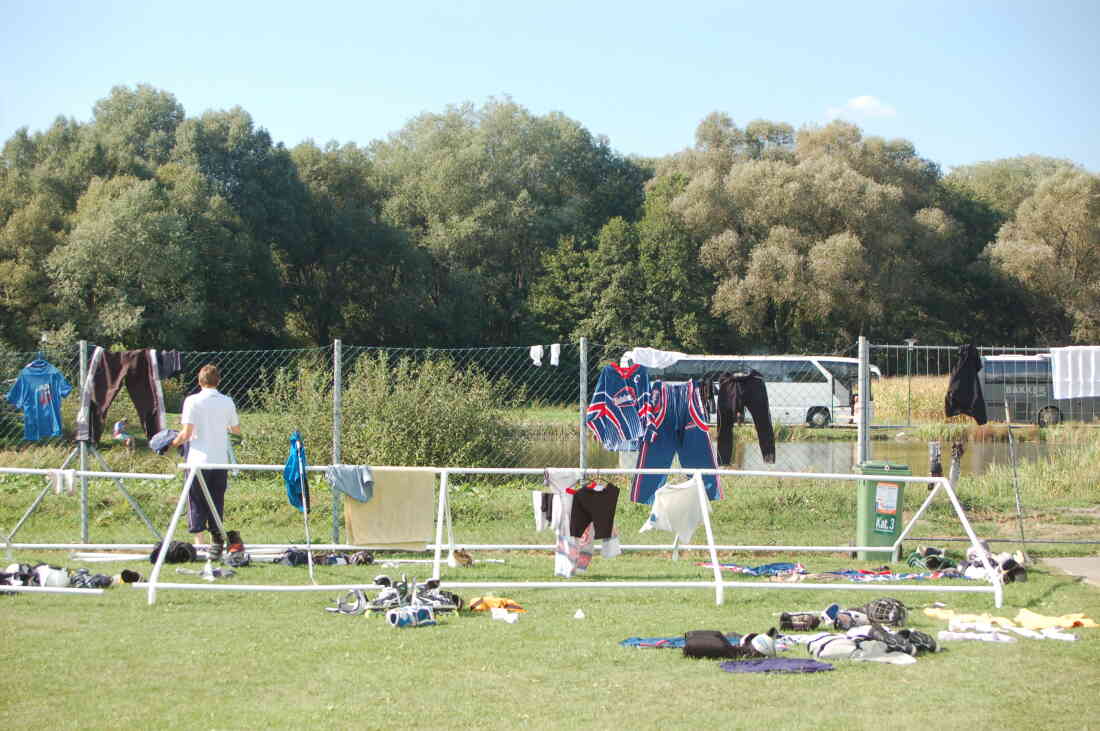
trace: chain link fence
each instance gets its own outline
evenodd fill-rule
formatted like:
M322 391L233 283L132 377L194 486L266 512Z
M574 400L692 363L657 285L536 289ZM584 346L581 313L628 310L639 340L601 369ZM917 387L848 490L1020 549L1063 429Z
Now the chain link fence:
M636 453L607 451L583 428L583 414L603 366L620 361L630 344L579 342L541 345L541 356L529 346L470 348L385 348L341 345L302 349L180 352L182 371L162 380L170 427L176 424L183 397L198 390L196 375L200 366L213 362L222 374L221 390L235 399L249 437L241 461L272 464L284 461L289 432L301 430L314 462L385 463L382 457L442 466L549 467L634 467ZM766 464L750 416L735 430L732 469L849 472L859 458L855 439L858 366L854 348L838 356L771 356L750 361L765 377L776 439L776 464ZM871 346L873 427L944 424L943 405L949 374L957 359L958 347L912 344ZM1048 351L1034 348L981 347L990 420L1004 420L1006 402L1013 422L1039 424L1097 419L1096 399L1052 401ZM61 371L74 390L62 403L63 443L73 439L80 386L80 348L75 346L34 352L0 352L0 375L6 395L30 361L41 355ZM717 373L737 367L728 355L693 359L659 376L672 380L715 378ZM5 400L0 412L0 449L14 449L24 444L24 415ZM109 409L105 423L124 418L137 425L136 413L124 387ZM413 451L395 452L396 442L409 442Z
M858 365L854 345L847 353L833 355L790 354L779 356L692 354L665 368L650 369L651 377L672 381L694 380L716 384L723 373L744 372L751 368L764 379L773 428L775 463L765 462L764 452L749 409L744 412L743 419L734 429L729 465L719 465L732 469L847 473L858 459L853 411ZM592 344L590 348L589 395L602 367L609 363L619 363L632 346L620 344ZM593 442L599 458L615 460L620 467L636 467L637 452L625 452L609 455ZM711 440L717 440L716 385L707 406Z
M198 392L197 374L200 367L207 364L217 365L221 378L219 390L233 398L240 412L252 412L262 409L264 395L269 392L280 372L297 372L304 367L311 366L331 372L333 368L333 347L320 348L231 351L181 351L181 373L165 381L166 410L173 413L179 412L184 396Z
M1050 348L1002 346L980 346L976 349L982 358L983 366L980 377L988 417L991 422L1003 422L1007 420L1017 424L1051 426L1064 422L1093 422L1100 419L1100 398L1055 399ZM901 345L871 345L871 363L881 371L882 379L876 385L874 424L910 426L945 422L944 401L951 371L958 361L958 346L921 345L914 342ZM966 421L969 417L956 416L946 421Z
M362 424L367 424L367 432L377 433L371 422L373 412L389 408L402 410L408 421L405 438L413 442L434 438L434 444L421 446L420 453L434 455L438 466L562 467L579 465L579 384L581 380L581 349L578 342L539 346L542 355L533 356L531 346L450 348L388 348L344 346L342 352L340 450L345 461L367 452L379 453L378 445L363 444ZM492 423L478 424L487 411L491 413ZM402 454L407 462L421 461L417 455ZM378 402L379 397L395 402L391 405ZM399 413L390 421L403 421Z

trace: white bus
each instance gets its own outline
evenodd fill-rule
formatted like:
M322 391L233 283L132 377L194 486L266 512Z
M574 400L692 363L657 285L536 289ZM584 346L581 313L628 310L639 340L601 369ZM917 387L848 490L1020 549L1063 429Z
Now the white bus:
M838 356L776 355L758 356L688 355L663 368L649 367L650 378L669 381L709 380L715 383L720 375L727 372L744 372L751 368L759 373L765 381L773 423L822 427L832 424L854 424L858 420L857 393L859 359ZM876 366L870 366L872 381L882 376ZM873 421L873 388L868 409ZM630 357L624 355L623 364L630 364ZM746 410L745 419L751 422L751 415Z

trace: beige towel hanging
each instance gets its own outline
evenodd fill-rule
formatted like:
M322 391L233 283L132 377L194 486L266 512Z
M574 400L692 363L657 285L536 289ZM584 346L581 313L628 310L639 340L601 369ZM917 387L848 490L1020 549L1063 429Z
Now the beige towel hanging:
M374 479L373 499L365 503L345 497L343 504L346 536L349 542L355 545L424 551L433 538L435 503L435 474L430 472L388 471L372 467Z

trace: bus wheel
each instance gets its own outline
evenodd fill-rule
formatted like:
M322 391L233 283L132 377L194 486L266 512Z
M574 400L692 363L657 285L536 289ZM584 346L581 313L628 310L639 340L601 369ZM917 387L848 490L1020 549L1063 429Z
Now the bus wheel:
M1042 427L1057 425L1062 422L1062 416L1059 410L1054 406L1042 408L1038 414L1038 425Z
M809 426L816 428L825 427L832 421L828 410L820 407L816 407L809 412L807 422Z

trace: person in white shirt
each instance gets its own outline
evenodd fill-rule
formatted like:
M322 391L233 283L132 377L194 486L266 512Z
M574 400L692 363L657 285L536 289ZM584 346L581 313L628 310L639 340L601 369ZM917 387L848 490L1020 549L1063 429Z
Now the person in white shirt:
M229 434L242 435L234 400L216 390L221 378L216 365L208 364L199 369L198 380L201 391L186 398L183 403L180 432L172 442L172 446L188 445L186 463L190 465L213 464L225 464L229 462ZM195 537L195 544L203 544L203 531L210 531L210 559L220 559L225 540L196 480L189 492L189 530ZM224 498L227 487L227 469L203 469L201 472L214 503L219 520L224 514Z

